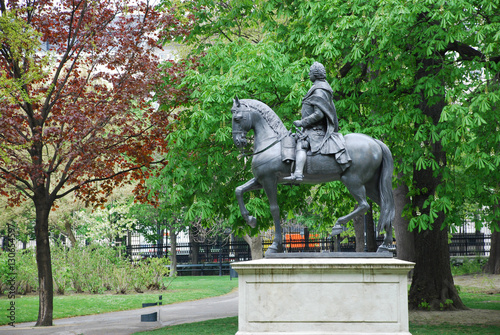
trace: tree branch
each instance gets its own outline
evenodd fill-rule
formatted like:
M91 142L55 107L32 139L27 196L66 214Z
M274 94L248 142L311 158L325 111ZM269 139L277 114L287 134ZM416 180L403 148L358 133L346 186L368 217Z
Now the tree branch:
M90 179L83 182L71 188L67 191L61 194L53 196L55 200L62 198L71 193L81 188L81 187L91 183L99 182L108 180L113 179L121 175L129 173L143 168L147 166L145 165L139 165L141 166L136 166L128 169L117 172L109 176L105 177ZM153 165L162 163L166 159L163 159L149 163L149 165Z

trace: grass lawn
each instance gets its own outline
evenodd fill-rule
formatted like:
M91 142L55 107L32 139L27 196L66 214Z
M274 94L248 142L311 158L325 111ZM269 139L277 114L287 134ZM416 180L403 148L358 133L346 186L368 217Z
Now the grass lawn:
M186 276L176 278L166 291L141 294L137 293L124 295L114 294L71 294L54 297L54 319L82 315L89 315L115 311L141 308L143 302L156 302L160 293L163 297L163 303L167 304L216 296L228 293L238 285L238 280L230 280L228 276L219 277L215 276L193 277ZM195 323L164 327L158 330L138 333L142 335L146 334L157 335L167 334L172 335L206 335L211 334L216 335L235 334L238 330L238 317L224 318ZM487 334L500 334L500 327L493 326L445 324L437 325L422 325L410 323L410 333L415 334L437 335L456 334L478 335ZM460 294L462 300L469 308L478 309L500 310L500 294L488 294L483 291L467 287L461 287ZM16 314L16 323L31 321L35 321L38 313L38 296L32 295L30 296L17 296L15 300ZM4 296L0 298L0 310L6 310L11 301ZM4 313L0 313L0 325L7 324Z
M204 276L196 277L186 276L176 277L167 290L160 292L136 293L123 295L121 294L71 294L59 296L54 296L54 319L76 316L99 314L101 313L142 308L142 303L151 302L157 302L160 294L161 295L163 304L169 304L177 302L195 300L222 295L228 293L239 285L237 280L230 280L229 276ZM16 316L16 323L36 321L38 314L38 304L39 300L38 295L30 295L26 296L16 296L15 300ZM11 301L6 296L0 297L0 311L6 311ZM0 313L0 325L4 325L8 323L5 313Z
M187 324L165 327L158 330L135 333L138 335L192 335L198 334L207 335L234 335L238 330L238 317L227 318ZM422 334L429 335L472 335L495 334L500 334L500 327L496 326L466 325L445 324L435 325L420 325L410 323L410 332L414 335ZM473 309L479 309L500 310L500 295L484 293L472 288L461 287L460 297L466 306Z
M470 308L475 309L483 309L496 310L500 310L500 294L473 293L463 292L465 293L460 293L460 297L465 305Z
M165 327L157 330L144 332L135 333L135 335L208 335L234 335L238 330L238 317L232 317L230 318L218 319L201 322ZM475 326L465 325L461 326L457 325L441 325L423 326L410 324L410 332L414 335L422 334L429 335L443 335L441 334L457 335L466 334L470 335L499 334L500 332L500 328L492 326Z
M450 335L472 335L495 334L500 334L500 327L490 326L482 326L460 325L440 325L418 326L410 324L410 333L413 335L425 334L426 335L439 335L443 334Z

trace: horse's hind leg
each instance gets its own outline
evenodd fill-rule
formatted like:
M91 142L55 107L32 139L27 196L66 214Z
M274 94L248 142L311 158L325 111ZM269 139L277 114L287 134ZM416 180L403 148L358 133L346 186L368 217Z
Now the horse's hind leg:
M366 190L364 185L359 181L357 177L347 175L341 176L341 180L347 188L351 194L358 203L358 207L352 212L347 215L342 217L338 219L333 231L335 232L338 232L339 225L344 225L355 217L362 214L366 213L370 206L369 205L366 198Z
M379 236L382 229L385 229L385 235L383 243L378 248L377 252L392 251L394 250L392 236L392 224L388 224L382 227L380 218L376 230L377 236ZM373 178L371 181L366 184L366 190L367 196L381 207L382 207L382 203L381 199L380 192L378 185L378 175L377 178Z
M250 215L246 207L244 202L243 195L245 192L262 189L262 185L258 182L256 178L252 178L252 179L243 185L237 187L235 191L236 196L240 209L242 215L245 220L252 228L256 228L256 218Z

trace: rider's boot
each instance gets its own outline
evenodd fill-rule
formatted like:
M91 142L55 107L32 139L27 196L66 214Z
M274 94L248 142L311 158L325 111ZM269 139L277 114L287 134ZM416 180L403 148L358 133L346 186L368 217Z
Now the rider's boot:
M290 177L285 177L284 180L289 181L294 181L299 182L303 181L303 172L307 156L306 151L304 150L297 150L296 155L296 160L295 164L296 164L294 173L292 173Z

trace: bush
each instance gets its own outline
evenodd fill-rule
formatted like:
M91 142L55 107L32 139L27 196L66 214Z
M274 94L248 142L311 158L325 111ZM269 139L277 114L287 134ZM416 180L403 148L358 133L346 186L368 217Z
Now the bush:
M453 275L459 275L474 274L481 273L483 268L487 261L487 258L477 256L479 257L471 258L466 257L462 258L456 258L452 259L452 267L451 267Z
M114 248L92 245L80 247L67 248L63 246L52 246L51 250L54 287L55 293L64 294L71 289L78 293L86 292L96 294L112 291L116 293L125 293L132 289L138 292L142 292L146 289L165 289L165 278L169 273L169 258L153 258L133 264L128 260L119 256L119 251ZM16 276L14 281L16 294L24 294L38 291L38 281L35 251L30 249L16 251ZM3 252L0 256L0 284L1 293L10 290L8 264L8 254Z
M162 290L166 288L165 281L165 277L168 277L170 271L168 267L169 263L169 258L148 258L146 261L146 287L149 289L158 290L158 289Z
M63 246L56 246L51 249L52 264L52 268L54 287L55 292L62 295L65 294L67 288L70 286L71 282L70 266L68 264L67 253L67 249Z
M15 294L24 294L34 292L38 290L38 280L36 260L36 256L34 250L30 249L24 250L16 250L15 257L14 272L12 272L11 267L9 264L9 257L7 252L0 254L0 286L1 292L11 291L11 283L14 287ZM10 274L15 272L15 276Z

